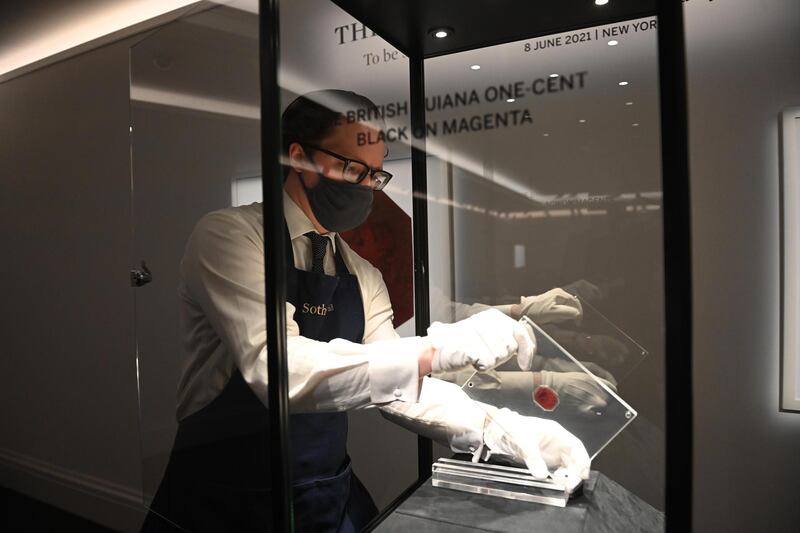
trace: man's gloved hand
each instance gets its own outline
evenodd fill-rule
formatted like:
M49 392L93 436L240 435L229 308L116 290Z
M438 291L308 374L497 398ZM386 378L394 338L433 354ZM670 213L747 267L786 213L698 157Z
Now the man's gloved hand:
M536 479L545 479L551 474L554 480L564 483L571 493L582 479L588 479L590 468L590 458L581 441L555 421L532 417L523 416L506 408L490 412L491 420L484 430L484 442L489 451L484 450L485 458L495 454L506 455L516 462L525 464Z
M519 311L520 316L526 316L539 325L555 322L560 322L579 319L583 313L579 299L560 288L556 288L539 295L520 298Z
M628 349L625 344L614 338L608 335L585 335L578 333L576 339L577 348L583 356L590 357L595 360L599 360L610 366L618 366L625 362L630 354Z
M591 302L602 299L604 296L604 291L596 285L586 280L582 279L562 286L562 288L571 294L575 295L583 299L583 300Z
M581 372L580 368L577 364L570 360L553 357L547 357L535 356L533 370L535 371L546 370L556 372ZM594 375L610 383L613 389L616 390L617 383L616 379L611 373L595 363L581 360L581 364L590 372Z
M604 408L607 404L608 393L590 376L582 372L554 372L544 370L534 374L534 388L540 385L546 386L552 389L562 398L571 398L580 404L579 411L584 412L590 412ZM616 387L610 382L601 378L597 378L612 390L616 392Z
M495 309L489 309L452 324L434 322L428 330L428 339L435 350L432 362L433 373L452 371L471 366L478 370L483 371L496 367L516 355L522 360L531 360L536 349L535 340L524 325Z

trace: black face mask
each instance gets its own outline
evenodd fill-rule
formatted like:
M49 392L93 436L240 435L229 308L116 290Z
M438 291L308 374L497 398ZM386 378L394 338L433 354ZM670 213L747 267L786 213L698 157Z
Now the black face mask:
M339 232L355 228L365 221L371 211L373 199L373 190L366 186L328 178L318 172L319 182L313 189L307 188L301 174L299 177L300 181L307 195L311 209L321 225L330 231Z

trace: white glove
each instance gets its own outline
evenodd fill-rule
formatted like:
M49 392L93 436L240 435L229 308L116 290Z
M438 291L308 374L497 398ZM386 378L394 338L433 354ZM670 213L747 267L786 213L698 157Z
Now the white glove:
M534 377L534 386L543 385L551 388L561 397L569 397L580 403L580 412L589 412L604 408L607 404L608 393L590 376L582 372L553 372L544 370L539 373L540 381ZM610 382L601 378L597 378L612 390L616 392L616 387Z
M484 429L490 419L488 413L496 411L495 407L472 400L461 387L452 383L424 376L418 402L391 402L377 406L383 416L389 420L411 431L432 439L450 448L453 452L470 454L476 462L485 448L483 438Z
M536 345L526 326L495 309L489 309L452 324L434 322L428 330L428 339L435 350L432 362L432 371L436 373L452 371L471 366L480 371L485 371L502 364L516 354L520 361L532 361Z
M571 493L583 479L588 479L591 461L587 452L581 441L557 422L540 418L523 416L505 407L491 413L491 421L484 430L484 441L488 449L488 455L499 454L510 457L513 461L525 464L534 478L545 479L550 475L557 481L563 482Z
M521 297L520 304L520 316L526 316L536 323L540 325L552 322L558 322L579 319L583 313L579 299L560 288L555 288L540 295L525 297Z

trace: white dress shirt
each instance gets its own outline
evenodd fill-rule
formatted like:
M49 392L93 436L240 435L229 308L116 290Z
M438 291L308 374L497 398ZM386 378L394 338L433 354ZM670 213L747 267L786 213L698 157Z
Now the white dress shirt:
M333 233L328 233L331 243L324 264L326 274L335 274L334 253L338 249L350 273L357 277L363 302L365 323L363 345L337 338L327 343L303 337L294 318L297 308L286 302L289 397L292 412L332 412L378 405L385 416L414 431L451 445L456 451L472 451L481 445L484 416L481 410L448 409L442 392L449 389L441 383L429 386L420 403L419 355L429 345L419 337L401 339L394 329L391 303L381 273ZM185 359L178 388L177 416L180 420L206 406L221 393L236 368L262 402L267 405L266 336L263 218L261 203L223 209L205 215L196 225L187 243L180 270L179 290ZM284 193L284 211L296 268L311 270L311 240L304 234L314 230L312 223L288 195ZM425 379L426 385L439 380ZM446 394L461 393L451 389Z

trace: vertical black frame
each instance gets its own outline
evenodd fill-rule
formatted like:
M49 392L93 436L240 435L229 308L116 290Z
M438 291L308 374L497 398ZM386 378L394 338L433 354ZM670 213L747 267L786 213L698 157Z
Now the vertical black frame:
M424 335L430 325L429 268L427 194L427 169L425 137L426 126L425 111L425 92L424 59L418 55L409 58L411 128L412 134L412 187L414 279L415 300L414 298L415 326L417 335ZM417 483L421 484L431 476L433 459L432 454L432 440L418 435L418 478Z
M280 162L281 152L281 107L278 74L280 56L279 39L279 0L259 0L259 28L261 115L261 145L263 204L265 284L268 396L269 448L264 452L268 454L272 508L272 532L293 531L293 513L291 483L291 450L289 446L289 418L286 322L286 276L282 166Z
M692 457L693 436L692 321L691 220L688 141L688 105L686 87L686 68L682 0L657 0L659 76L662 166L664 272L665 307L665 406L666 424L665 512L667 532L686 532L692 529L693 464Z

